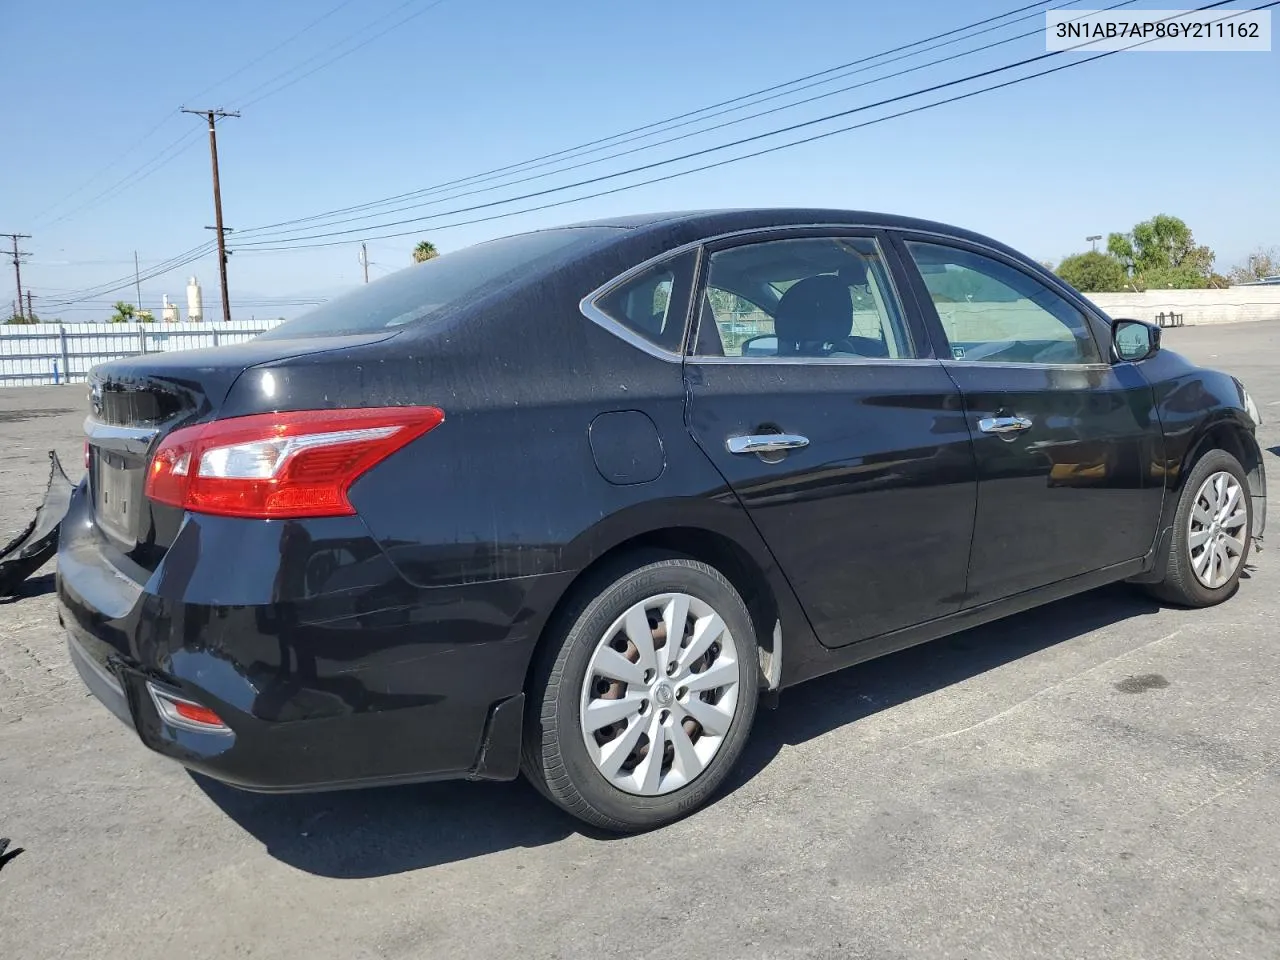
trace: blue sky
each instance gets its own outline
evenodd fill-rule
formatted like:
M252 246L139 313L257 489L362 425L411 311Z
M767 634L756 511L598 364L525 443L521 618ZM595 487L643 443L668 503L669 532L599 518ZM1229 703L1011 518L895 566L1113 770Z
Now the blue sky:
M895 4L830 0L652 0L642 5L580 0L352 0L93 3L74 4L6 4L1 80L9 93L4 116L9 148L0 155L0 230L33 234L24 280L44 302L130 274L135 249L144 268L210 240L213 218L204 123L177 107L242 106L243 116L218 125L226 223L240 231L419 189L539 156L870 55L1021 6L1016 0L899 0ZM1126 53L997 92L729 166L558 208L448 230L445 223L518 209L537 200L380 231L368 225L424 216L611 172L893 96L1045 51L1040 35L704 135L518 186L327 229L365 231L333 238L342 245L284 252L237 251L230 262L234 315L295 315L297 306L273 307L265 299L327 296L361 281L357 247L363 236L417 229L412 237L370 241L371 277L405 266L415 238L429 238L443 251L521 229L637 211L742 205L835 206L926 216L977 229L1045 260L1087 247L1084 236L1121 229L1161 211L1182 216L1225 269L1258 245L1280 244L1280 129L1274 119L1280 53ZM1040 17L806 91L811 96L1044 26ZM200 276L208 304L216 300L216 263L213 255L143 284L144 305L155 306L164 292L181 301L186 275ZM133 298L132 286L75 306L43 311L73 321L107 315L106 300ZM846 118L846 125L891 111L883 108ZM333 57L381 31L389 31L337 60ZM695 165L687 161L652 171L651 177ZM548 196L543 203L593 191L584 188ZM12 282L5 271L0 294L7 306ZM639 179L639 175L607 181L595 191Z

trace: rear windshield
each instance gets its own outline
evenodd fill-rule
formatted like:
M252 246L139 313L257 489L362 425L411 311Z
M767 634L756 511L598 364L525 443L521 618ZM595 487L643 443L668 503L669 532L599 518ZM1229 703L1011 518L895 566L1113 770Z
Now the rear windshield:
M264 332L258 339L281 339L375 332L427 320L455 304L488 292L550 265L614 232L611 227L553 229L516 235L471 246L416 265L338 297L301 316Z

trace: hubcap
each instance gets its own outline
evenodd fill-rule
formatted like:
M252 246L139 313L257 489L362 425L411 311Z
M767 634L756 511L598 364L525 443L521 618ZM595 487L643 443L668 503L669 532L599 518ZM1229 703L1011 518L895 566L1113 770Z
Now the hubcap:
M1197 492L1189 520L1188 545L1193 573L1204 586L1214 590L1226 584L1240 565L1245 549L1245 527L1248 519L1246 498L1240 483L1229 473L1221 470L1207 478Z
M580 727L590 757L602 775L616 788L635 795L662 795L689 784L707 767L721 748L736 713L739 685L738 653L734 639L717 613L704 601L683 593L660 594L635 604L614 621L598 643L586 672L580 706Z

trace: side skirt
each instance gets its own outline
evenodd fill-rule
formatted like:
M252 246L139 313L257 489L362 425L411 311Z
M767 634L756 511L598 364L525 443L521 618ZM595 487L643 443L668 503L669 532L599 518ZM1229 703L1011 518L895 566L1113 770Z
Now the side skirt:
M827 655L810 658L796 668L797 673L787 677L784 686L788 688L804 681L1018 613L1067 597L1139 575L1149 568L1151 557L1144 557L1114 565L975 607L962 610L950 615L843 647L822 649L828 651Z

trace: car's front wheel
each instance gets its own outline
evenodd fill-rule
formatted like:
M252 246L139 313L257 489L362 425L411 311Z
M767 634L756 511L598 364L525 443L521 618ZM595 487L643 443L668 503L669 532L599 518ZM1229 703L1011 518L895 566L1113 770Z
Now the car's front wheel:
M754 718L758 694L757 646L751 619L740 595L723 575L704 563L684 558L663 558L621 567L586 590L548 639L533 673L523 755L524 773L542 793L569 812L596 827L621 832L649 829L681 818L701 806L722 783L740 755Z
M1150 589L1161 600L1191 607L1204 607L1224 601L1236 591L1248 555L1252 531L1252 503L1246 475L1238 460L1225 450L1215 449L1205 454L1195 465L1184 483L1175 517L1164 579Z

